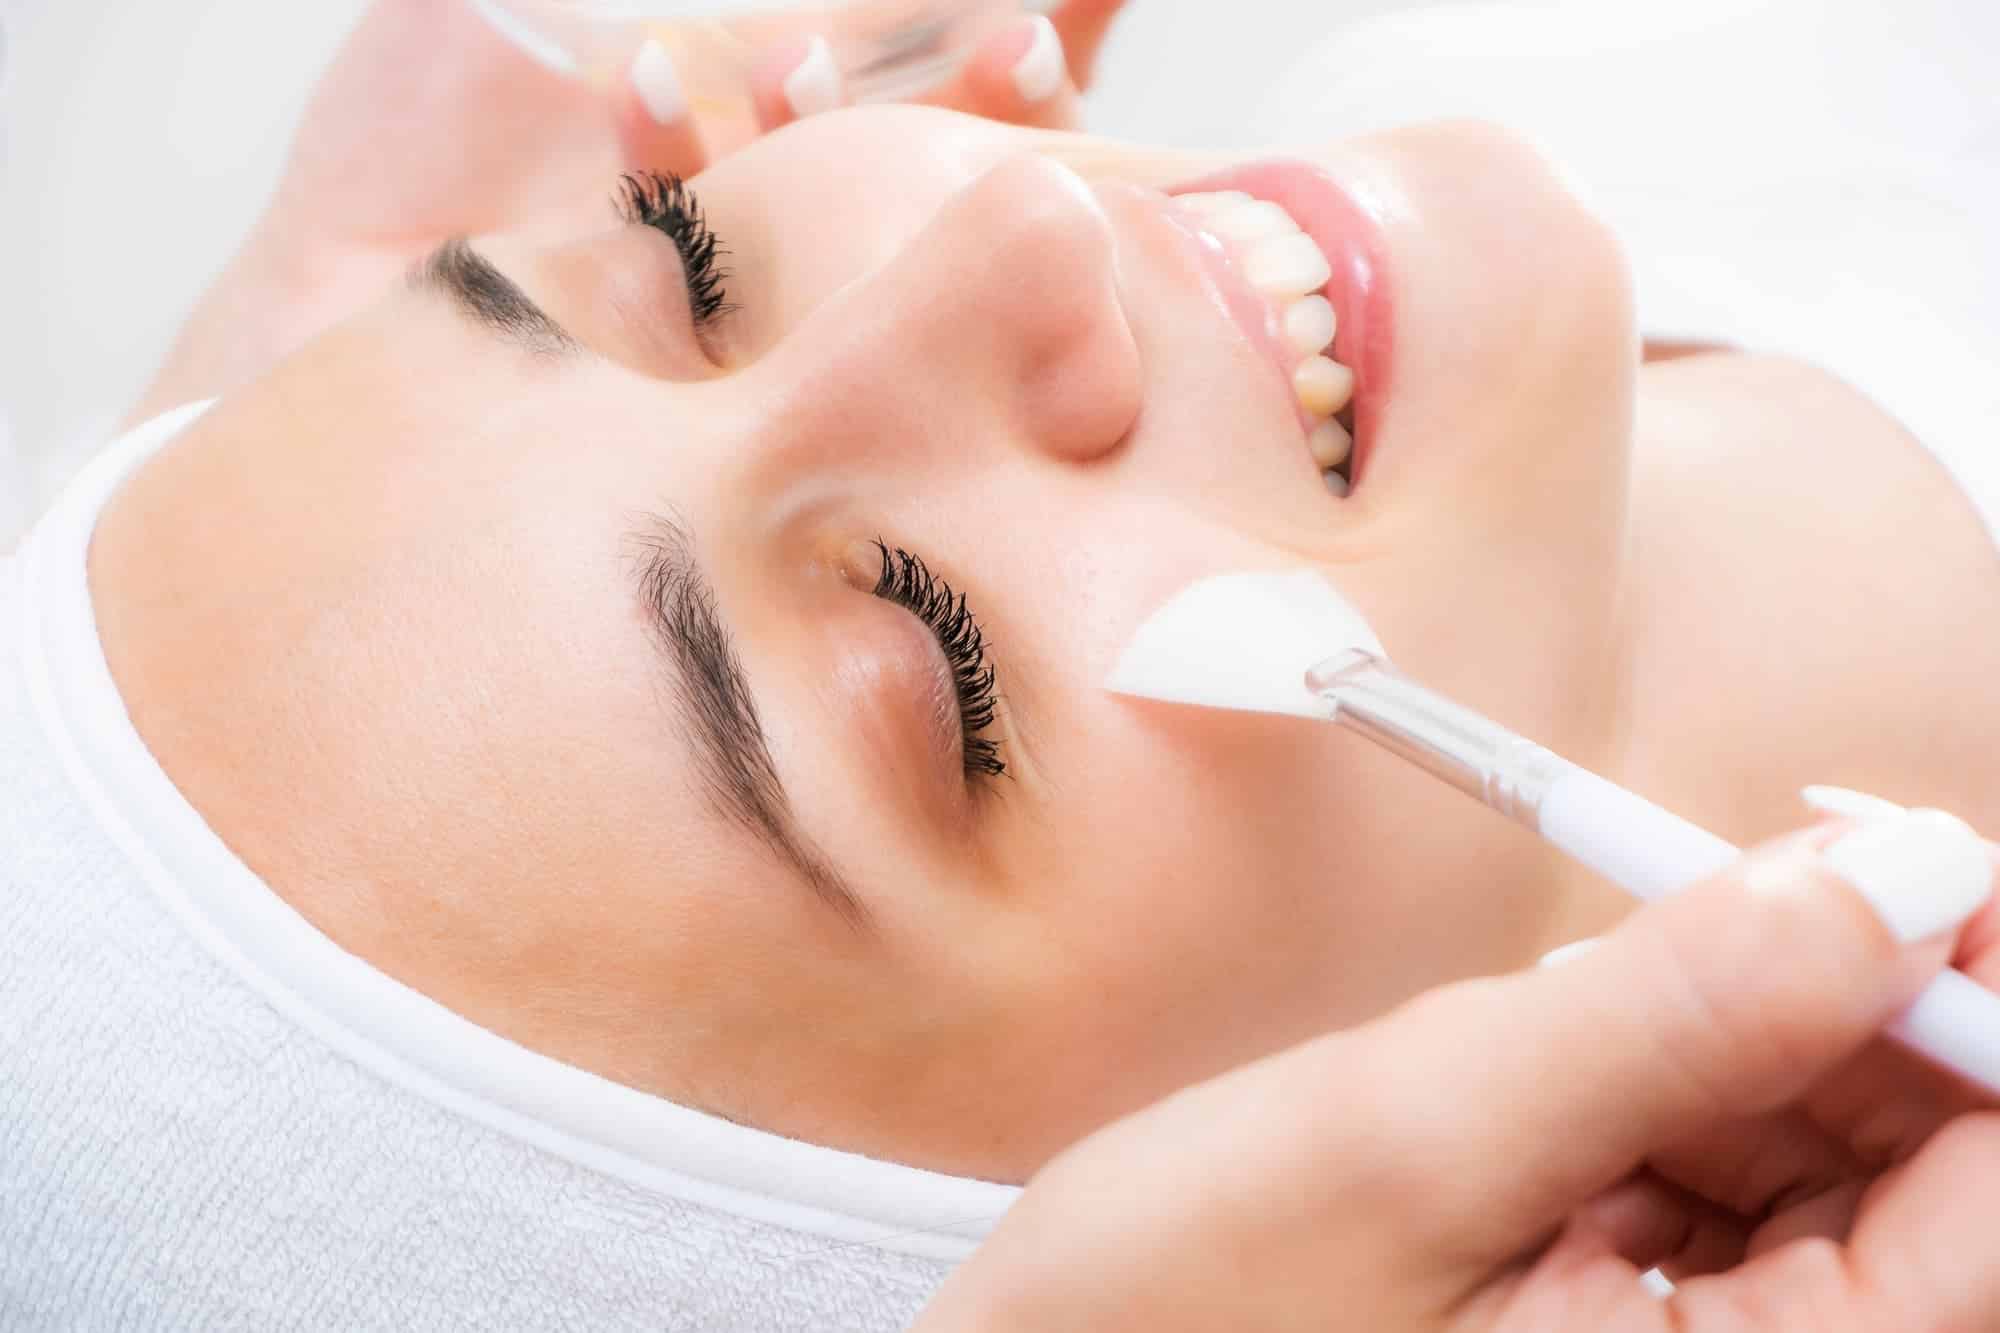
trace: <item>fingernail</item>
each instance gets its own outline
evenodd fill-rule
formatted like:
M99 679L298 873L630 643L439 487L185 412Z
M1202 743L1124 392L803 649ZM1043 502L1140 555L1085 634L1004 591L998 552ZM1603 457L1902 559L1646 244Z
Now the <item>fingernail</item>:
M1963 922L1985 903L1991 892L1992 867L1985 842L1963 822L1940 810L1915 810L1891 819L1871 819L1843 835L1819 853L1824 866L1859 891L1897 938L1906 943L1928 938Z
M1537 963L1538 968L1553 967L1572 960L1596 948L1600 942L1597 937L1587 937L1564 945L1550 951L1542 956Z
M679 123L687 115L688 103L682 86L669 54L657 39L648 38L641 44L632 62L629 78L640 100L655 123L664 126Z
M1805 805L1815 812L1858 820L1891 819L1906 813L1906 807L1882 798L1847 788L1827 785L1810 785L1801 789L1801 797Z
M1012 67L1011 78L1015 88L1024 103L1035 104L1053 97L1063 85L1066 69L1060 38L1051 20L1046 15L1036 14L1027 22L1031 33L1028 46Z
M840 104L842 96L841 79L829 46L823 37L816 35L809 40L805 56L783 81L783 92L795 116L804 117L833 109Z

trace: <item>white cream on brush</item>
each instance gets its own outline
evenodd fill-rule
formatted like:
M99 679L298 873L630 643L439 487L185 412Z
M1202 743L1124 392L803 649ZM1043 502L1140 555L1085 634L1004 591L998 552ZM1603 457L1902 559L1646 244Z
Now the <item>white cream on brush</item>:
M1215 576L1191 583L1143 622L1123 653L1106 686L1115 692L1220 708L1285 713L1321 719L1330 717L1330 703L1306 687L1306 670L1340 651L1359 649L1387 657L1366 619L1314 569L1300 569L1282 573Z

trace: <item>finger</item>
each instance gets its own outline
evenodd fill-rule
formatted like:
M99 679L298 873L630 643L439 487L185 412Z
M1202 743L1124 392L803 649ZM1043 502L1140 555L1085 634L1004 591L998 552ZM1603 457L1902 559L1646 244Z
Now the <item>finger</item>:
M1099 51L1113 21L1122 9L1124 0L1067 0L1054 12L1053 19L1065 53L1072 86L1081 89L1090 87Z
M1846 1242L1871 1180L1849 1180L1789 1206L1774 1215L1750 1237L1745 1256L1753 1259L1795 1242L1812 1239Z
M1995 1106L1994 1093L1930 1062L1898 1042L1881 1037L1815 1087L1803 1104L1804 1111L1832 1136L1844 1141L1859 1164L1878 1171L1908 1160L1944 1124L1962 1114Z
M1806 1105L1811 1115L1832 1133L1848 1141L1860 1159L1880 1169L1912 1156L1939 1126L1961 1114L1996 1105L1994 1093L1936 1065L1895 1042L1885 1040L1874 1043L1814 1092ZM2000 990L2000 898L1976 912L1961 931L1953 963L1971 979L1992 990ZM1806 805L1824 818L1865 820L1897 817L1905 807L1867 793L1832 786L1808 786L1800 793ZM2000 868L2000 848L1988 843L1989 855ZM1896 1098L1885 1102L1880 1089L1896 1088Z
M1989 1329L2000 1326L2000 1265L1993 1262L1996 1184L2000 1165L2000 1115L1988 1113L1956 1120L1906 1166L1888 1174L1864 1196L1845 1246L1820 1234L1798 1238L1761 1252L1734 1270L1682 1283L1668 1299L1669 1326L1690 1331L1772 1327L1776 1311L1839 1311L1852 1328Z
M1655 1176L1642 1173L1588 1202L1573 1215L1570 1227L1594 1230L1614 1252L1640 1270L1660 1267L1672 1276L1721 1271L1743 1260L1752 1230L1748 1220Z
M1989 989L2000 991L2000 902L1992 902L1973 916L1960 934L1958 949L1953 958L1954 965L1974 981ZM2000 870L2000 848L1989 842L1988 852L1996 867Z
M2000 989L2000 900L1994 901L1972 918L1961 932L1959 950L1952 961L1961 971L1990 989ZM1801 797L1807 807L1825 820L1861 820L1893 818L1905 812L1904 806L1871 794L1848 788L1825 785L1809 785L1801 790ZM1989 852L2000 867L2000 847L1989 842Z
M1848 1141L1860 1159L1878 1168L1902 1162L1914 1154L1941 1125L1964 1113L1995 1105L1993 1092L1943 1069L1894 1042L1878 1040L1814 1091L1807 1105L1812 1116L1831 1132ZM1953 963L1974 981L2000 991L2000 899L1976 913L1961 931ZM1826 819L1890 819L1902 813L1905 807L1877 796L1847 788L1809 785L1800 792L1806 805ZM2000 867L2000 849L1988 842L1989 854ZM1898 1095L1885 1103L1880 1089L1895 1088Z
M1080 121L1080 99L1067 73L1061 38L1054 23L1046 16L1032 15L1004 27L983 42L955 79L924 101L1001 121L1052 129L1074 128Z
M1681 1188L1745 1217L1763 1217L1792 1200L1817 1195L1869 1172L1847 1143L1794 1107L1752 1119L1729 1121L1704 1128L1699 1135L1648 1154L1647 1165L1655 1174Z
M753 62L748 81L759 129L767 133L801 118L834 109L846 103L844 82L826 38L812 34L780 42L760 53Z
M1911 1162L1886 1176L1864 1200L1849 1241L1852 1266L1866 1284L1880 1292L1887 1308L1925 1313L1916 1327L1986 1329L2000 1327L2000 1263L1994 1263L1996 1230L2000 1232L2000 1113L1988 1112L1959 1118L1940 1131Z
M616 113L623 158L628 166L642 170L664 172L686 177L700 172L707 160L685 89L668 51L657 39L648 37L639 47L620 86Z
M1680 1280L1663 1304L1663 1326L1689 1333L1716 1333L1782 1328L1784 1316L1819 1310L1839 1311L1845 1327L1855 1329L1934 1327L1928 1324L1876 1323L1863 1311L1879 1306L1874 1294L1859 1291L1845 1263L1842 1248L1832 1241L1812 1239L1795 1242L1726 1272Z
M1944 961L1953 928L1989 895L1991 874L1983 843L1961 821L1927 810L1880 823L1811 831L1754 853L1722 876L1636 913L1594 949L1563 965L1439 990L1335 1043L1347 1079L1371 1088L1352 1131L1411 1146L1381 1170L1379 1206L1413 1231L1445 1229L1476 1252L1506 1255L1630 1173L1651 1153L1710 1123L1756 1116L1793 1101L1899 1011ZM1479 1093L1441 1103L1436 1089L1450 1085Z
M1763 1216L1784 1199L1818 1194L1865 1173L1870 1158L1857 1152L1849 1138L1803 1110L1790 1108L1761 1117L1711 1126L1684 1142L1649 1153L1645 1166L1660 1179L1741 1216ZM1594 949L1599 940L1588 937L1544 954L1539 966L1553 966ZM1877 1081L1871 1084L1874 1105L1881 1106L1880 1088L1904 1086L1895 1082ZM1866 1051L1835 1074L1839 1077L1865 1057Z
M1789 1108L1762 1117L1706 1127L1699 1135L1649 1154L1645 1164L1659 1179L1743 1217L1765 1216L1783 1200L1818 1195L1866 1173L1868 1158L1857 1153L1850 1138L1801 1109ZM1540 959L1538 966L1554 966L1583 955L1598 946L1598 938L1584 938L1551 951ZM1900 1096L1904 1084L1883 1080L1870 1084L1874 1106L1882 1106L1881 1087L1898 1087ZM1835 1074L1839 1077L1866 1057L1866 1051Z

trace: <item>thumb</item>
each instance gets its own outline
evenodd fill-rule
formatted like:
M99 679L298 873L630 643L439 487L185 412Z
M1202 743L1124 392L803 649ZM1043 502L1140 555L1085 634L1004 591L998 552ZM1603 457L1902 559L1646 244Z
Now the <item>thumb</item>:
M1403 1143L1417 1126L1422 1148L1408 1162L1423 1177L1402 1195L1426 1215L1399 1219L1414 1228L1451 1234L1455 1252L1489 1262L1544 1239L1575 1207L1630 1174L1648 1155L1716 1122L1750 1117L1789 1103L1859 1048L1909 1002L1949 957L1952 932L1990 896L1992 867L1983 841L1961 821L1937 811L1918 811L1856 825L1821 827L1754 852L1723 875L1634 914L1596 948L1554 967L1443 989L1348 1035L1364 1045L1345 1054L1371 1076L1370 1107L1393 1118Z

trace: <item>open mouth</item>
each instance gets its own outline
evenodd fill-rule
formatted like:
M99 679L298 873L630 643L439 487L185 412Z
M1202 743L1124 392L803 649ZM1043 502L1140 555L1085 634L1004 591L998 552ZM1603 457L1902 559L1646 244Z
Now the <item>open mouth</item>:
M1378 281L1380 237L1375 223L1322 172L1309 166L1279 163L1240 168L1169 193L1181 222L1232 270L1239 292L1247 294L1251 315L1288 378L1296 401L1304 448L1332 496L1346 498L1362 478L1385 361L1386 312Z

